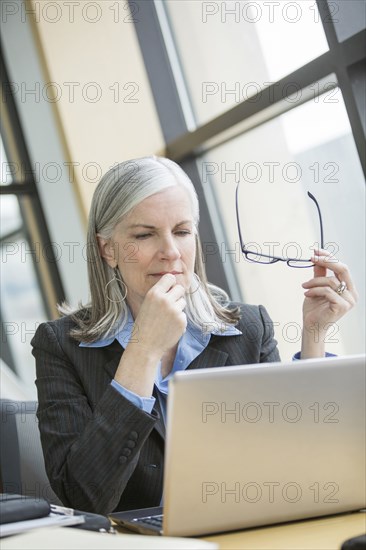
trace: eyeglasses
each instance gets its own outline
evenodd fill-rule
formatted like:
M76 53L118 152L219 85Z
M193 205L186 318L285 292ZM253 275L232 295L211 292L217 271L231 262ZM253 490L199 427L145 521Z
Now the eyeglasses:
M255 263L266 264L272 264L280 261L282 262L286 262L289 267L300 268L306 268L314 266L310 259L295 258L275 256L263 254L259 252L248 249L243 241L239 218L238 193L239 195L239 182L236 189L236 212L238 232L242 252L247 260ZM324 242L323 225L321 213L319 205L315 197L308 191L307 193L310 199L315 203L318 213L320 228L320 248L324 248Z

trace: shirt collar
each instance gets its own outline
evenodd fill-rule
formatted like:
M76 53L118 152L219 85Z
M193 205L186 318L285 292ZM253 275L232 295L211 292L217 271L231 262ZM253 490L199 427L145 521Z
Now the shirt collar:
M80 342L79 347L89 347L96 348L109 346L116 339L124 349L133 336L132 332L134 323L129 307L128 312L127 321L123 327L119 329L117 328L111 335L101 338L96 341L90 343L86 342Z
M217 326L217 323L208 324L205 332L191 322L188 322L187 331L191 337L190 340L196 340L200 346L206 347L210 339L211 335L226 336L242 335L242 332L232 325L225 325ZM134 322L129 308L127 321L123 328L117 330L109 336L103 337L92 343L84 342L80 342L79 347L86 347L97 348L109 346L116 339L124 349L133 337L133 328Z

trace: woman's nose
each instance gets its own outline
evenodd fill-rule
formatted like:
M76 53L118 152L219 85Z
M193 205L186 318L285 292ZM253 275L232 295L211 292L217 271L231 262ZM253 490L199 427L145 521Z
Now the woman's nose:
M180 258L181 255L178 247L173 237L168 237L163 240L162 240L161 244L160 251L159 251L161 259L170 259L168 260L176 259Z

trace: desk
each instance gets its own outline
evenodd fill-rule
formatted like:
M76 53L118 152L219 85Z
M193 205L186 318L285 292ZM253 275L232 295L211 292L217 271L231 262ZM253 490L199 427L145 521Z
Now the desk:
M200 538L206 541L215 542L221 550L237 549L242 550L339 550L344 540L360 534L364 531L366 515L358 512L350 514L267 527L246 530ZM63 527L53 527L31 531L27 533L1 539L1 549L6 550L17 550L21 548L29 550L48 550L52 548L56 550L67 550L76 548L88 550L112 550L131 549L141 550L166 548L170 550L175 546L173 539L166 538L163 546L163 537L154 536L150 537L129 533L128 539L122 537ZM187 550L186 540L179 538L176 542L176 548ZM202 542L198 540L193 542Z
M341 515L308 520L267 527L256 528L235 532L203 537L207 541L216 542L221 550L339 550L343 542L348 539L365 533L366 527L366 512L356 512Z
M365 533L366 527L366 512L356 512L351 513L278 525L249 529L222 534L200 537L204 540L217 543L221 550L339 550L343 542L348 539ZM132 532L118 526L117 530L124 534Z

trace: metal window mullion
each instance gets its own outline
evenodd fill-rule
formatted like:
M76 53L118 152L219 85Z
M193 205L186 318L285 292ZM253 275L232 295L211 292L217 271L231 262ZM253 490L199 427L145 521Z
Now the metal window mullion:
M343 67L338 69L337 73L337 77L342 94L349 119L355 143L357 149L364 174L366 177L366 147L365 136L360 113L357 107L354 92L347 68Z
M137 10L137 14L135 22L135 28L145 66L149 79L163 135L166 142L173 140L179 135L187 131L187 127L183 111L180 104L179 95L176 87L172 70L169 61L169 56L166 49L163 36L161 32L159 21L155 5L153 1L138 0L128 1L132 7L131 12L133 13Z
M0 325L1 341L2 343L0 351L0 357L9 368L17 375L16 367L11 347L9 344L9 335L6 329L6 321L3 321L3 317L1 307L0 310ZM1 447L6 445L2 443Z
M182 110L187 128L190 132L196 128L196 118L193 106L187 85L187 80L184 73L184 69L180 54L177 47L175 39L172 32L172 26L166 4L163 0L154 0L157 15L164 40L171 68L179 97Z
M20 165L23 171L29 178L23 183L13 183L0 187L0 194L5 195L10 194L17 195L19 199L27 196L32 202L32 208L34 212L34 217L37 221L37 237L44 247L51 243L44 215L39 198L23 133L13 95L10 89L7 70L2 51L0 51L1 87L7 91L2 106L2 112L7 115L2 118L1 131L3 136L4 148L9 162L14 161ZM55 301L60 302L65 299L65 295L59 272L56 263L56 258L51 247L49 261L42 267L48 271L42 274L39 272L40 266L33 262L38 282L49 281L48 287L51 292L46 292L41 283L40 291L44 299L44 306L49 316L56 317ZM10 140L6 140L10 133ZM23 219L23 226L25 226L25 220ZM7 142L11 143L11 148Z
M0 185L0 195L33 195L37 193L35 185L32 183L23 183L19 184L15 183L12 183L8 185Z
M324 31L328 44L329 50L334 49L338 43L338 40L331 12L330 11L328 3L328 0L316 0L317 5L319 13L322 23Z
M365 136L361 116L365 117L365 112L363 113L358 109L354 90L352 86L352 80L349 73L349 68L353 65L365 59L366 33L365 29L340 42L338 39L335 27L327 0L317 0L318 8L329 47L336 61L335 66L335 71L337 78L344 100L353 135L363 171L366 177L366 149Z

